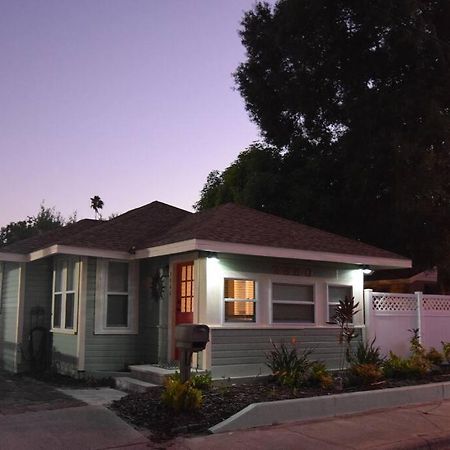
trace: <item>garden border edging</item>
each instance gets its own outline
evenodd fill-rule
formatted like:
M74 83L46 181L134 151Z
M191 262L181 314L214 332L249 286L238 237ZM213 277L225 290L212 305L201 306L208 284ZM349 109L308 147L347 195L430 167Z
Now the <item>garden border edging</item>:
M232 416L208 429L213 433L219 433L277 424L285 422L324 418L357 413L374 410L445 400L450 399L450 382L444 382L377 390L338 394L296 399L284 400L269 402L253 403Z

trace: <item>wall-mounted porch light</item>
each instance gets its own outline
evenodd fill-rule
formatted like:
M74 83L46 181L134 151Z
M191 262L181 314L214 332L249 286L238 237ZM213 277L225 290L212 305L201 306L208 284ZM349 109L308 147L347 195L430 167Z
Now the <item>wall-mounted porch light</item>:
M201 251L200 253L199 251L199 256L202 257L207 258L211 260L218 260L218 254L217 252L205 251Z
M372 275L374 273L374 269L373 271L368 265L363 265L361 271L362 269L363 274L366 275Z

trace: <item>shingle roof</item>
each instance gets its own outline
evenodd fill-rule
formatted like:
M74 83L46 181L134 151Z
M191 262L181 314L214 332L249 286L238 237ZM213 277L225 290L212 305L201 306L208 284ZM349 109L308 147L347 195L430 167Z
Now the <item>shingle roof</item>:
M190 212L156 201L127 212L108 221L106 221L94 229L88 229L81 233L71 236L65 236L59 244L66 245L122 251L128 251L133 247L138 248L146 248L145 243L157 236L161 236L168 229L192 214Z
M385 250L276 216L245 207L230 203L199 213L193 213L159 202L153 202L142 207L132 210L113 219L105 222L88 220L13 244L0 250L19 253L26 253L55 244L108 250L129 251L133 246L136 250L193 239L271 247L375 257L402 259L406 258Z
M170 229L159 240L155 239L147 245L154 246L195 238L214 241L293 249L346 254L365 256L401 259L408 259L394 253L351 239L324 231L273 215L235 204L229 203L187 217L181 222Z

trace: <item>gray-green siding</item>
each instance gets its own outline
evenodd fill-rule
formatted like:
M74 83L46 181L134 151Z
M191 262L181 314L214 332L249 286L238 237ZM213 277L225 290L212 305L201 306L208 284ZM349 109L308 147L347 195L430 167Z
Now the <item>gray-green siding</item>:
M96 272L97 264L95 258L89 258L88 263L87 297L86 312L86 329L85 352L85 371L111 371L124 370L128 364L136 363L137 355L137 335L95 335L95 305L96 283Z
M226 376L233 376L233 369L237 374L245 366L251 367L255 374L261 372L267 372L266 361L266 354L273 349L272 342L276 344L284 343L290 344L292 338L296 339L298 349L300 353L306 349L314 350L310 359L322 361L331 369L339 368L340 362L341 348L338 342L338 328L323 328L285 329L211 329L211 352L213 373L220 376L221 371Z
M3 274L1 298L0 323L0 361L1 367L12 372L16 370L15 364L17 348L16 341L17 313L20 273L20 265L17 263L4 263L3 268Z
M164 300L155 301L151 296L149 289L148 277L153 273L157 264L161 264L161 261L155 261L151 263L141 264L139 298L139 329L138 334L95 334L95 302L97 262L95 258L89 258L88 267L87 299L86 312L86 340L85 371L113 371L126 370L130 364L138 364L158 361L159 309ZM168 291L165 290L165 297Z

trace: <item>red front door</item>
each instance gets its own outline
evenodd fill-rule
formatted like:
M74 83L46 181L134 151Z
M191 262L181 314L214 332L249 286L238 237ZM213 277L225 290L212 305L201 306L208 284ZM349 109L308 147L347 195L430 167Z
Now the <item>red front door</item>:
M193 323L194 292L194 264L192 261L178 264L177 267L176 301L176 311L175 324ZM179 354L178 349L175 349L175 359L178 360Z

